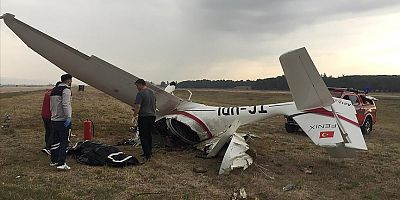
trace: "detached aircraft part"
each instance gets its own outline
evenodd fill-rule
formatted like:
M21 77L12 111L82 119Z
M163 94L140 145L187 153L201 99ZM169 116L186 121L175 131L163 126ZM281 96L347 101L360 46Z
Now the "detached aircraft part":
M167 133L179 138L183 141L205 151L209 157L215 156L229 140L230 142L219 172L224 173L238 167L247 168L253 162L251 157L245 153L249 147L243 137L236 132L239 126L255 122L263 119L280 115L285 115L294 119L316 145L326 148L332 154L342 156L349 155L352 149L368 150L357 121L355 109L351 102L343 99L333 98L329 92L306 49L300 48L281 55L279 59L289 86L294 102L281 103L264 105L223 107L209 106L184 100L172 94L174 87L170 87L164 90L147 81L148 88L154 91L157 99L157 116L156 129L160 132ZM139 78L95 56L88 56L16 19L12 14L6 13L1 17L9 28L30 48L61 69L84 82L129 105L134 107L134 98L138 92L134 84Z
M253 162L253 159L246 153L245 152L249 149L249 145L248 145L243 137L235 133L232 138L230 143L225 154L220 168L219 173L220 174L226 173L236 168L243 168L243 170L247 169Z

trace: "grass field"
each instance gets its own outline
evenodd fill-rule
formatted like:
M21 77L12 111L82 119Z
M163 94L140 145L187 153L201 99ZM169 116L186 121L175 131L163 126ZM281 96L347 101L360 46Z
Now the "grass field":
M323 149L316 147L305 135L284 133L284 117L277 117L241 127L238 131L258 134L261 138L250 141L250 146L255 152L255 163L246 170L236 170L228 175L217 175L221 159L203 159L194 157L199 152L194 149L169 150L165 149L155 149L154 158L143 165L121 168L83 166L70 157L66 160L73 170L60 172L49 166L49 158L40 151L44 138L42 121L40 114L43 91L0 94L0 117L2 125L11 126L0 130L0 199L229 199L234 191L244 188L251 199L400 199L400 126L398 119L400 112L400 94L391 94L387 97L380 96L378 103L378 121L373 132L365 137L369 151L357 152L354 159L332 159ZM89 118L94 121L96 130L95 141L114 144L131 136L129 129L132 111L130 107L95 89L89 88L84 92L73 91L73 133L78 136L74 138L72 144L82 138L83 120ZM211 105L241 105L264 104L291 101L290 94L280 93L193 90L192 100ZM125 146L119 146L123 152L137 156L141 154L141 149ZM207 173L199 174L192 171L193 167L203 167L207 169ZM296 189L286 192L281 189L288 184L297 184ZM187 97L186 91L177 91L177 96ZM11 115L8 123L3 122L5 115ZM311 169L311 174L303 172Z

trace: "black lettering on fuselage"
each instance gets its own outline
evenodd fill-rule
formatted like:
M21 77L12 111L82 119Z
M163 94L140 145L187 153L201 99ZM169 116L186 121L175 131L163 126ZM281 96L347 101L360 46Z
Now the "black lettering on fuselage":
M264 106L262 105L261 104L259 112L260 114L265 113L267 113L267 110L264 110Z
M336 128L337 126L337 124L318 124L314 125L310 125L310 128L308 132L315 129L323 129L332 128Z
M335 102L337 102L343 105L347 106L351 106L353 104L345 102L340 99L335 99Z
M218 110L218 116L222 116L221 115L225 116L236 115L240 115L241 111L247 110L248 113L253 115L257 113L262 114L268 113L268 111L264 108L264 104L260 106L242 107L219 107Z
M256 105L255 107L254 105L253 110L249 110L247 111L251 114L255 114L256 112Z
M222 108L222 114L225 115L229 115L229 108Z

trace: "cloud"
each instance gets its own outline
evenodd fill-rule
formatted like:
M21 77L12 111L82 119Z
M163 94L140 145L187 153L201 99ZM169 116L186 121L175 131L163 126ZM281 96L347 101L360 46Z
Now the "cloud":
M345 0L329 1L312 0L308 1L295 0L283 1L276 1L254 0L253 1L239 0L234 1L228 0L207 0L203 1L197 1L193 5L189 6L191 11L187 17L188 23L197 22L202 26L196 26L204 30L211 30L216 32L220 32L238 34L280 34L295 30L303 26L307 26L331 20L336 20L341 18L354 16L389 7L398 6L400 2L395 0L389 1L377 1L373 0L359 1L349 1Z
M396 13L400 6L400 1L376 1L372 0L358 1L319 1L315 0L305 1L290 0L286 1L240 0L203 0L195 1L179 0L133 1L129 0L111 1L90 0L86 1L76 0L65 1L55 0L2 0L2 12L14 13L17 18L42 31L89 55L94 54L127 71L141 77L157 82L161 80L183 80L187 78L193 79L234 77L235 79L262 78L273 75L280 71L278 56L292 48L304 46L311 47L318 56L321 52L336 50L336 45L346 39L348 47L353 45L351 38L360 31L363 18L385 15ZM30 79L39 76L32 70L26 70L26 66L46 71L52 76L61 73L56 68L33 53L14 36L9 37L10 31L2 22L1 26L2 72L10 77ZM247 65L250 69L241 75L241 69L246 70ZM347 23L350 19L358 19L352 24ZM265 67L265 72L260 72L261 66ZM4 51L5 47L14 49ZM227 74L222 73L225 66ZM23 70L30 72L21 74ZM25 59L15 59L21 56ZM370 24L371 28L377 24ZM252 74L248 71L257 71ZM235 70L229 70L231 66Z

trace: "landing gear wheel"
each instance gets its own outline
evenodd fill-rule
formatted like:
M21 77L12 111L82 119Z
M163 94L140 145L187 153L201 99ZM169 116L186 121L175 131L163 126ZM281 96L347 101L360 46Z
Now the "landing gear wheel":
M367 135L365 134L370 134L372 130L372 122L371 118L368 117L364 122L364 123L361 127L362 134Z

